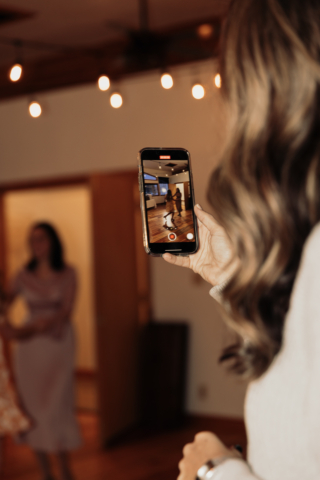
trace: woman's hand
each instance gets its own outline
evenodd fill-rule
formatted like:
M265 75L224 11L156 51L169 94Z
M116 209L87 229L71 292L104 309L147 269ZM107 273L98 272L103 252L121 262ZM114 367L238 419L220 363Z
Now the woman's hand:
M0 333L8 340L25 340L33 337L39 334L45 333L51 327L51 323L46 319L40 319L30 324L24 325L20 327L14 327L6 318L5 321L1 324L0 329Z
M200 245L197 253L186 257L175 256L168 253L164 253L163 257L167 262L175 265L189 268L202 276L202 278L214 286L221 284L231 276L234 265L227 266L232 257L232 252L230 243L223 228L219 226L212 216L197 205L194 209L198 219L199 233L199 241Z
M187 444L183 449L183 459L180 461L179 466L180 474L177 480L196 480L198 469L210 460L228 456L231 458L240 458L239 454L228 448L222 443L216 435L210 432L201 432L196 435L193 443Z

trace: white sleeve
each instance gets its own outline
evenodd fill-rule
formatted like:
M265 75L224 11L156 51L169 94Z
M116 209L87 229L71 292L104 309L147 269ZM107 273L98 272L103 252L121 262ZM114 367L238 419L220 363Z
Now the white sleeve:
M307 246L303 260L303 309L301 313L302 330L301 335L304 341L304 349L307 363L306 368L308 377L307 386L305 397L304 419L306 426L308 446L310 454L314 467L319 473L320 469L319 440L320 424L320 228L318 225L313 231L307 242Z
M215 468L213 471L214 472L210 480L264 480L259 477L255 476L252 472L248 464L244 460L240 459L229 459L224 462Z
M209 292L210 296L220 303L221 303L222 299L222 293L224 289L228 283L228 280L218 285L212 287Z

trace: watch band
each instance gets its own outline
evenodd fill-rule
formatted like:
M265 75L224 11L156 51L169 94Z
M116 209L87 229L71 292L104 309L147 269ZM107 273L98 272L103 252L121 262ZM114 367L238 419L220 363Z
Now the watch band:
M215 459L212 459L207 462L201 467L198 469L196 480L209 480L213 477L214 470L217 466L221 464L225 461L229 459L235 458L235 456L233 455L224 455L226 456L219 457Z

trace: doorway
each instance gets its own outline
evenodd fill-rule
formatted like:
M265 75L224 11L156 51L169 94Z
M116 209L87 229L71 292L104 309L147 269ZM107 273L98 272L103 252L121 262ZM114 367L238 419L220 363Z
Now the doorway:
M25 246L27 234L31 224L39 219L52 221L59 230L66 247L67 260L78 269L83 294L79 295L75 316L79 344L77 362L78 385L90 382L95 375L97 391L85 397L78 387L77 405L95 408L97 399L99 410L100 442L105 447L138 422L137 400L138 396L138 354L140 329L150 320L151 307L150 300L149 259L143 248L141 216L139 203L140 199L136 170L107 173L96 173L75 177L67 177L0 185L0 270L4 272L7 281L28 258ZM14 315L18 323L23 317L23 305L19 305Z
M5 192L3 199L3 208L5 236L6 264L6 272L9 279L26 263L29 255L27 241L30 229L33 224L40 221L45 221L53 224L57 229L64 245L66 262L76 268L78 279L78 291L72 320L76 328L77 348L75 363L76 408L96 412L98 408L97 402L95 329L94 318L92 243L91 195L88 185L71 186L39 188ZM17 326L21 323L26 313L23 301L19 299L13 306L11 313L12 320Z

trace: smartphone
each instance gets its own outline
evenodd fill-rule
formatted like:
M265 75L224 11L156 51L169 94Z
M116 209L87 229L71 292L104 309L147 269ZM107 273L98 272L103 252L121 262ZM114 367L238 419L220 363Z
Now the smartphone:
M190 154L185 148L144 148L138 153L139 169L139 178L140 201L143 225L143 241L145 250L149 255L160 256L167 252L172 254L185 256L196 253L199 247L197 222L194 210L194 196Z

